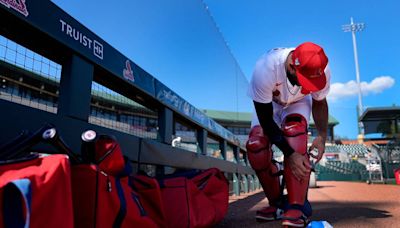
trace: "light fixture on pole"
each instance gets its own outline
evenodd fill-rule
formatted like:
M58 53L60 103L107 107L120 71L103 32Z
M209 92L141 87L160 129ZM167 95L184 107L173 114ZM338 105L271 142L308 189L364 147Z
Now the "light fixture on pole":
M356 72L356 79L358 87L358 118L362 115L363 111L362 98L361 86L360 81L360 77L358 61L357 47L356 42L356 38L355 33L364 30L366 24L362 23L355 23L354 24L353 19L351 16L351 23L346 25L342 25L342 30L345 32L352 32L352 36L354 53L355 64ZM362 124L358 119L359 123L359 133L363 135L362 128Z

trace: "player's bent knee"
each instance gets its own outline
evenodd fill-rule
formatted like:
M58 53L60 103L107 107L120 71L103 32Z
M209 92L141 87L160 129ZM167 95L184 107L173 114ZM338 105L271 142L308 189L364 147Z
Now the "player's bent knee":
M290 146L297 152L302 154L306 154L307 150L307 122L305 118L301 115L299 114L289 114L285 119L283 123L282 129L287 140Z

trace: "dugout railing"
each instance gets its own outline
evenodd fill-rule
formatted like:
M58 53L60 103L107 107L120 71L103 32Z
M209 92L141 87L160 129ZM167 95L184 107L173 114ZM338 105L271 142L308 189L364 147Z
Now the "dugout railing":
M33 85L39 81L33 66L31 71L19 63L19 52L16 47L15 61L4 58L0 65L0 72L2 83L0 106L1 127L0 142L4 142L16 136L24 129L35 130L46 122L55 124L64 139L75 152L80 150L80 135L85 130L92 129L101 134L110 134L116 136L124 153L135 165L136 172L144 165L154 166L157 174L163 174L167 167L189 169L204 169L216 167L224 171L231 181L231 192L237 195L260 188L255 174L249 165L245 150L234 135L186 101L176 93L136 64L50 1L46 0L0 1L0 35L6 39L14 42L46 58L60 66L60 77L37 86ZM141 110L139 121L155 120L149 132L144 129L133 130L146 134L136 134L122 129L126 124L121 119L128 111L120 108L129 106L133 116L136 110ZM190 152L186 149L171 146L172 141L177 138L177 132L184 132L188 129L193 132L195 151ZM98 90L95 96L93 83L123 98L112 103L114 94L103 100ZM219 158L210 156L210 144L216 145L220 154ZM54 100L53 107L40 108L44 104L43 100ZM118 114L110 120L104 110ZM12 87L19 92L5 90ZM94 116L98 109L102 116ZM53 70L49 62L49 72ZM25 54L25 60L30 58Z

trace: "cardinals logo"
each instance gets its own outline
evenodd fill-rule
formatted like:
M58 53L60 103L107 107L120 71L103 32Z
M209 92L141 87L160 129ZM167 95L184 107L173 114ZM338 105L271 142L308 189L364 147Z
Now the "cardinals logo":
M324 71L320 68L318 68L315 73L314 75L309 75L309 78L317 78L321 76L322 76L323 72Z
M300 62L298 58L296 58L295 61L295 65L298 66L300 65Z
M5 7L14 9L15 10L20 13L26 17L30 14L29 13L26 6L25 1L26 0L0 0L0 4L4 5Z
M125 67L127 68L123 69L123 74L124 78L130 81L134 82L135 80L133 72L131 67L130 62L129 60L126 60Z

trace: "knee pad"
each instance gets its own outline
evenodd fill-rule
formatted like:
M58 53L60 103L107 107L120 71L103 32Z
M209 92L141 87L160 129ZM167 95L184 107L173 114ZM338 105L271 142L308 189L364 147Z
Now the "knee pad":
M284 120L283 124L282 129L286 139L291 147L298 153L305 154L307 153L307 122L305 118L301 115L299 114L292 114L288 116Z
M246 144L246 148L248 153L248 158L251 165L253 169L257 171L267 169L269 169L271 164L272 158L271 144L266 136L264 136L263 130L261 126L257 125L251 129L249 136L249 138Z

